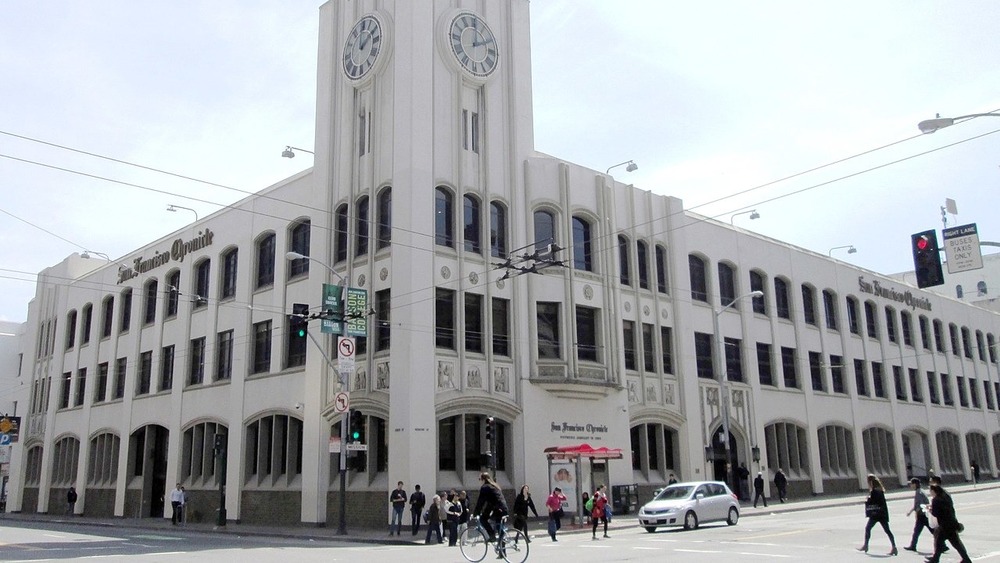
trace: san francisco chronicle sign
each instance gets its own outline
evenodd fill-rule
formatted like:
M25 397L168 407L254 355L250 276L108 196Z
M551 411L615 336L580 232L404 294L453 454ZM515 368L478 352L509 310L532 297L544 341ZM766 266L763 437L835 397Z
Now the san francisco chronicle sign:
M199 231L199 236L186 241L180 238L174 240L169 249L165 249L161 251L155 251L151 257L140 256L133 259L131 267L122 267L119 271L118 284L122 283L173 261L182 262L187 254L201 249L211 245L215 234L207 228L203 231Z
M885 287L877 280L865 281L864 277L860 276L858 279L860 292L871 294L887 299L903 303L912 308L917 308L929 311L932 310L932 304L928 298L915 296L912 292L908 290L902 292L894 288Z

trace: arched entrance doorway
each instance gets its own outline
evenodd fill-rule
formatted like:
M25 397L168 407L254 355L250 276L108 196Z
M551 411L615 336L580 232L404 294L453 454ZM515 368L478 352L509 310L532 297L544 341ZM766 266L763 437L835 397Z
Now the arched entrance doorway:
M727 483L732 491L741 496L737 471L740 458L737 438L730 427L729 437L729 459L726 458L726 444L724 439L723 429L721 425L712 435L710 442L706 447L706 457L711 467L709 478Z

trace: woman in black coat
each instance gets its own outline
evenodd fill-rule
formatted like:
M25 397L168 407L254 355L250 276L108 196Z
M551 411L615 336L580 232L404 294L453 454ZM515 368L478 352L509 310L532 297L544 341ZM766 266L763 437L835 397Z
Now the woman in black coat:
M876 475L869 474L867 478L870 492L865 504L865 511L868 518L865 530L864 543L858 550L864 552L868 551L871 532L876 523L880 524L890 540L892 548L888 555L895 556L898 552L893 535L889 527L889 513L882 483Z
M524 484L522 487L513 504L514 528L521 531L525 535L526 541L530 543L527 526L527 519L529 508L536 518L538 515L536 508L531 498L528 485Z

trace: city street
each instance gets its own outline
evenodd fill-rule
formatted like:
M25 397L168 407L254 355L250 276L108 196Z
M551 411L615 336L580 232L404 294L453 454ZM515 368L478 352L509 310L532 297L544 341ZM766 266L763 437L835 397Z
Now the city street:
M591 540L589 532L563 533L556 544L548 540L539 524L534 526L529 561L607 562L612 561L676 561L709 562L721 561L860 562L884 559L891 546L880 528L874 529L869 555L855 551L862 541L864 522L861 494L856 505L780 512L746 507L738 526L707 525L695 531L665 530L649 533L631 523L635 521L623 516L614 521L610 539ZM404 561L411 563L463 562L457 547L402 543L387 545L332 540L329 536L313 538L272 536L257 534L216 533L180 527L150 529L7 520L0 527L0 561L56 561L83 558L150 562L211 561L255 562ZM995 488L954 495L960 520L966 525L964 540L974 560L1000 562L1000 545L993 519L1000 505ZM891 525L901 551L896 562L922 562L923 556L901 550L909 541L913 520L904 516L911 502L901 499L890 501ZM923 555L929 554L932 538L926 531L917 545ZM953 551L942 558L942 563L959 560Z

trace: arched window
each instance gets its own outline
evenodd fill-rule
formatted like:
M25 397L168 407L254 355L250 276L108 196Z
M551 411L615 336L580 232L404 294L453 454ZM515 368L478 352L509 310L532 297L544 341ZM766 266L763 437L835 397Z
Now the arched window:
M689 257L689 271L691 291L691 296L693 300L705 302L708 302L707 285L707 281L705 261L692 253Z
M657 291L661 293L668 293L667 262L666 250L664 247L657 245L654 250L655 254L656 266Z
M960 284L959 284L955 286L956 296L958 299L962 299L964 294L962 285Z
M220 298L225 299L233 298L236 294L238 257L238 248L231 248L222 255L222 272Z
M985 281L979 281L977 284L977 292L979 296L987 295L988 291L987 284Z
M386 187L378 194L377 213L377 249L388 247L391 243L392 222L391 217L392 187Z
M356 225L357 229L356 234L355 256L362 256L367 255L369 243L369 229L370 205L368 196L363 196L357 200L356 209Z
M828 425L817 429L817 440L822 476L827 477L842 478L856 476L856 471L852 432L848 427L836 425Z
M274 279L276 241L274 233L268 233L259 238L256 247L256 251L257 265L256 263L255 289L259 289L265 287L273 285Z
M289 250L300 254L304 256L310 256L310 232L311 222L307 219L294 225L289 234ZM306 258L291 260L289 266L288 278L290 279L295 277L307 275L309 271L309 260Z
M500 203L495 201L490 204L491 219L490 228L491 255L495 257L506 257L507 251L507 239L506 208Z
M751 291L760 291L764 295L752 297L752 306L754 313L765 315L767 314L766 297L765 276L759 271L755 270L751 270L749 275L750 279L750 287Z
M629 240L623 235L618 235L619 268L620 274L620 284L631 286L630 249Z
M804 284L801 287L801 291L803 302L803 309L804 321L806 324L817 325L815 298L815 292L811 286Z
M287 486L292 485L296 477L302 473L303 457L303 423L301 419L286 415L276 414L264 416L246 425L244 466L246 483L270 486Z
M91 336L91 330L93 318L93 305L89 303L83 307L82 312L81 335L81 344L86 344L90 342Z
M649 289L649 278L648 245L642 240L636 242L637 252L637 264L639 287L643 289Z
M435 243L438 245L454 248L454 197L450 191L443 187L438 187L435 191Z
M75 345L75 341L77 318L77 311L74 309L67 314L67 320L65 344L65 349L72 349Z
M207 306L208 301L210 278L210 267L211 263L210 259L206 258L196 264L195 269L194 302L194 308L198 308Z
M348 255L348 242L349 236L348 231L349 225L348 204L342 204L335 210L335 223L334 262L338 263L347 259Z
M544 210L534 212L534 241L535 249L540 251L546 249L548 245L557 243L555 228L555 217L551 212Z
M102 338L109 337L112 331L113 320L114 296L107 296L102 303L102 315L101 336Z
M126 288L121 295L121 300L122 304L120 314L120 319L119 332L125 332L130 329L131 315L131 309L133 293L132 288Z
M720 262L718 265L719 283L719 295L721 305L725 307L731 305L735 308L738 305L734 303L736 295L735 273L733 268L728 264Z
M464 248L466 252L470 252L478 254L482 252L481 239L481 207L480 200L471 194L466 194L463 198L463 232Z
M584 271L593 271L592 241L591 226L590 222L578 216L574 216L572 220L573 228L573 268Z

